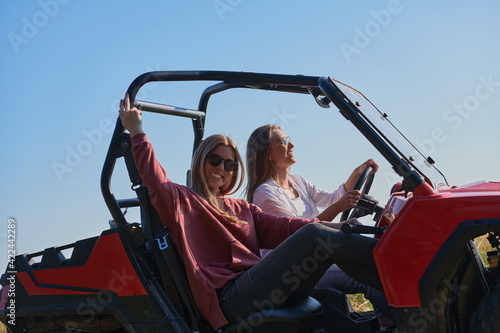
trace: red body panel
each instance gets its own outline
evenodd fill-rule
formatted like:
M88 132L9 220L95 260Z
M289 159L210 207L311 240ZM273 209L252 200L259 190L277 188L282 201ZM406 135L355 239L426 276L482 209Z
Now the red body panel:
M100 291L105 290L113 291L119 296L145 295L147 293L132 265L126 252L122 245L120 238L118 234L108 234L100 237L86 264L82 266L56 268L52 269L32 270L37 281L33 281L27 272L19 272L17 275L19 280L30 295L51 295L74 294L87 294L94 292L78 291L67 289L58 289L57 285L73 288L88 288ZM36 284L50 284L52 287L43 287Z
M375 249L374 254L377 266L389 305L397 307L416 307L421 306L419 290L419 281L431 261L452 232L465 220L496 218L500 218L500 183L487 183L477 184L467 188L454 188L438 193L424 182L406 202L400 211L395 213L395 217ZM394 200L388 202L384 216L390 215Z

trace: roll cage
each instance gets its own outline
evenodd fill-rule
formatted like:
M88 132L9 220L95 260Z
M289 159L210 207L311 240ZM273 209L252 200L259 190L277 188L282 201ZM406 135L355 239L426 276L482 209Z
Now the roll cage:
M130 99L136 107L144 111L173 115L191 118L194 134L193 152L197 147L203 138L208 104L210 99L213 95L230 89L239 88L254 89L311 95L320 107L329 108L332 103L339 109L342 115L356 127L385 158L392 166L396 173L403 177L403 187L405 191L412 191L425 181L432 185L427 175L412 164L412 157L406 155L399 150L396 144L392 143L376 125L370 122L360 109L359 102L353 100L345 93L345 87L352 89L341 82L329 77L241 72L219 71L155 71L142 74L131 83L127 91ZM187 81L215 81L216 83L208 86L200 96L197 110L143 101L135 101L138 91L148 82L164 82ZM116 152L120 150L121 136L125 129L118 118L112 137L109 149L106 156L101 177L101 189L104 199L113 219L118 226L126 226L127 222L121 208L135 205L139 203L123 200L117 201L110 186L111 178L117 157ZM363 98L362 94L356 91ZM380 113L384 118L385 114Z

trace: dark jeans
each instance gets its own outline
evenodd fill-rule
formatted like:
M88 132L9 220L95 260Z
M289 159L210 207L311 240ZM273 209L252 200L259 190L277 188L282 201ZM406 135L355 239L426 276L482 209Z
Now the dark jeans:
M227 320L233 322L253 312L271 308L285 303L290 300L308 295L329 267L335 263L347 274L354 279L380 290L382 289L374 263L372 252L378 240L374 238L352 234L348 235L317 223L310 223L297 231L258 263L236 279L229 282L219 292L219 299L221 308Z

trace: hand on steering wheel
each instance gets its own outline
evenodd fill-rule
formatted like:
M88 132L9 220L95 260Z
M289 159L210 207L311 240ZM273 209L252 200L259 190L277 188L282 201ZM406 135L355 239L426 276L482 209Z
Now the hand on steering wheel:
M354 186L353 190L361 190L361 198L364 194L368 194L374 179L375 174L373 171L374 167L370 165L362 172ZM340 220L343 221L347 220L349 217L353 217L355 215L357 208L354 208L353 214L349 215L352 209L348 209L343 212Z

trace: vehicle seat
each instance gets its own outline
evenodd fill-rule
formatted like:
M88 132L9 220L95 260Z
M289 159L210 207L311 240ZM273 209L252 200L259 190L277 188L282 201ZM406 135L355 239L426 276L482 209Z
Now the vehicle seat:
M222 333L239 333L243 332L262 333L273 333L286 332L295 333L313 332L316 328L316 323L323 311L323 305L312 297L305 297L276 308L268 309L259 312L255 312L235 323L231 323L227 325L222 329Z
M230 323L223 328L221 333L241 333L245 332L258 333L271 332L275 333L280 332L294 332L301 333L314 331L316 319L323 313L323 305L313 297L305 297L293 302L287 303L281 306L253 313L235 323ZM186 273L182 262L174 244L167 235L168 240L171 251L169 255L176 258L166 259L168 268L176 277L169 276L169 279L174 280L171 284L175 284L184 315L188 317L186 320L191 323L192 328L201 332L210 332L208 322L202 317L194 302L193 297L187 279ZM179 275L183 279L179 282ZM156 240L158 233L155 233Z

